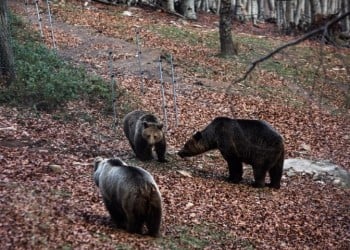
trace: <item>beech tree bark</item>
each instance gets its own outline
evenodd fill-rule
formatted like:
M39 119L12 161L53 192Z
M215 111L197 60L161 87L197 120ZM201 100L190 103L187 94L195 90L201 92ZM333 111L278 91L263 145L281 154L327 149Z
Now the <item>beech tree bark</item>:
M197 18L195 10L195 7L194 0L183 0L181 6L182 11L184 16L189 19L196 20Z
M7 0L0 0L0 78L1 82L5 82L4 83L7 88L15 79L15 72L13 52L11 46L9 38L10 36L9 32L7 10L8 10L7 5Z
M349 36L350 36L350 15L348 16L344 19L342 25L343 23L343 32ZM348 0L342 0L342 5L341 3L342 8L340 9L342 9L342 13L350 12L350 4Z
M220 37L221 55L224 56L232 56L237 54L238 52L236 47L233 42L232 38L232 34L231 13L231 0L222 0L221 2L220 15L220 22L219 29Z
M166 9L171 12L176 12L175 9L174 0L168 0L166 1L162 1L162 3L166 2Z

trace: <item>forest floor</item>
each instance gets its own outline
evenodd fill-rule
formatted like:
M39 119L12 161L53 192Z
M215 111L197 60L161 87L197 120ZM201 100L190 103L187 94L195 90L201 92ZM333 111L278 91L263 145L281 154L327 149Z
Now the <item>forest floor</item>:
M327 79L339 79L339 84L332 88L322 85L325 102L320 103L318 87L302 86L293 78L283 77L270 68L282 65L283 72L298 67L299 77L304 73L302 68L312 67L318 61L311 52L319 43L309 40L297 47L309 56L300 66L292 63L298 59L293 49L274 57L272 63L259 68L244 82L232 86L232 82L245 72L248 62L293 38L279 35L271 23L254 27L247 23L234 25L234 33L241 39L240 55L233 59L218 58L217 17L209 14L200 14L197 22L184 21L161 11L122 6L110 6L94 3L85 8L80 1L70 1L66 5L52 5L54 35L59 55L87 68L90 73L99 75L109 81L111 73L116 75L117 85L124 93L117 101L118 123L126 112L136 108L148 109L164 119L159 80L159 57L162 55L167 118L168 163L162 164L155 161L144 163L135 159L119 125L114 131L112 116L105 114L100 106L82 102L70 102L65 109L49 113L36 113L29 110L0 106L0 199L1 203L0 228L3 249L350 249L350 190L333 184L326 180L314 180L308 175L283 176L281 190L255 189L250 186L253 177L250 166L245 166L243 183L238 185L227 182L227 164L216 150L184 161L175 154L194 131L204 128L214 117L225 116L267 120L284 136L287 158L296 157L329 160L350 171L349 109L344 108L344 98L349 76L342 74L347 61L336 60L330 71L324 70ZM98 190L92 180L92 161L97 156L119 156L130 164L141 166L152 173L161 191L164 212L160 238L156 239L127 233L114 227L104 207ZM38 29L34 5L24 6L22 1L9 1L11 10L26 19L32 28ZM177 86L177 121L174 106L169 59L171 53L174 57ZM349 61L350 50L324 46L324 64L333 62L332 54L344 54ZM144 80L140 78L137 43L137 29L142 53L141 60ZM51 47L50 26L43 19L45 42ZM125 101L129 97L137 100L132 105ZM122 16L123 11L131 11L131 16ZM46 15L44 4L41 8L42 15ZM146 93L141 94L142 83Z

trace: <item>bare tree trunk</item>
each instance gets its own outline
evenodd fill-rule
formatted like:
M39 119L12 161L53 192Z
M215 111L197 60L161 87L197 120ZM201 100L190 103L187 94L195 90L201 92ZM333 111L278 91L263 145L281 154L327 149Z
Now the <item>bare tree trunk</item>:
M286 2L285 17L285 22L284 27L286 31L290 31L292 27L290 26L293 24L295 24L294 19L293 12L294 6L292 6L292 1L288 1Z
M266 1L262 0L257 0L258 15L257 18L258 20L262 20L265 18L264 9L265 11L264 2Z
M217 0L217 13L215 14L219 15L220 13L221 4L221 0Z
M346 33L350 34L350 17L349 15L343 20L342 24L343 32ZM348 0L342 0L342 14L349 12L350 12L350 4Z
M183 0L181 6L183 13L184 16L189 19L196 20L197 18L195 10L194 0Z
M275 8L275 4L274 0L267 0L267 9L269 10L269 14L271 18L275 18L276 17Z
M247 5L247 11L250 16L251 19L254 25L256 25L257 24L256 19L257 21L258 9L258 8L256 0L248 0Z
M284 2L280 1L276 1L276 10L277 16L276 14L277 20L277 26L280 28L278 29L283 29L285 24L285 9Z
M301 17L302 14L305 15L305 10L304 12L305 6L304 0L297 0L296 7L294 14L294 20L296 25L300 25L299 24Z
M220 35L221 55L224 56L232 56L237 54L238 53L237 49L234 45L232 38L231 11L231 0L222 0L221 2L220 15L220 24L219 29Z
M14 60L12 48L11 49L9 37L10 37L8 25L8 21L7 10L8 12L7 4L7 0L0 0L0 80L4 82L6 87L7 87L14 81L16 76L15 73Z
M338 7L338 2L340 1L329 0L329 7L330 5L329 13L335 13Z
M177 12L175 11L174 0L167 0L166 3L166 9L171 12Z
M312 23L313 24L317 22L317 14L321 14L321 8L319 0L310 0L311 13L311 17Z
M304 22L310 24L311 24L311 9L310 2L311 1L307 0L305 2L305 18Z
M245 13L243 5L241 2L241 0L237 0L235 4L234 6L233 4L234 12L233 10L234 15L234 19L237 20L241 21L241 22L245 21Z
M329 14L327 10L328 5L327 7L327 5L328 1L326 0L320 0L320 6L322 15L326 15Z

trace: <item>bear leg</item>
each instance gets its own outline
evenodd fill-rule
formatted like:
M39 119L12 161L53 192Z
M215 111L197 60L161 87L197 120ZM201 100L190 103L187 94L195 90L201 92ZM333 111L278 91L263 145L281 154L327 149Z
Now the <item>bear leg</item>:
M126 225L126 216L121 207L112 202L105 199L104 198L104 202L107 209L110 215L112 220L116 225L118 228L122 228L124 229Z
M140 213L139 208L134 207L134 205L128 204L128 205L125 209L127 221L126 224L126 230L131 233L133 233L142 234L142 230L144 222L144 218L143 217Z
M221 154L228 164L229 171L229 175L228 179L230 182L237 183L241 182L243 175L243 167L242 163L238 158L236 155L236 149L234 144L232 144L232 140L225 133L221 133L219 138L223 139L218 143L218 148Z
M148 231L148 233L150 236L157 237L160 235L159 230L160 232L161 218L161 213L162 213L160 205L159 207L157 207L153 206L150 210L149 214L147 216L146 220L146 224Z
M233 157L227 158L224 157L228 163L229 173L229 181L234 183L238 183L242 181L243 171L243 167L242 162L241 162L237 159Z
M137 158L142 161L148 161L153 159L152 154L152 149L151 145L149 145L147 141L140 137L138 138L136 138L136 140L134 144L135 148L134 152L135 152Z
M283 163L284 159L280 159L277 164L270 169L269 168L270 183L267 185L272 188L279 189L280 187L280 182L282 177L283 171Z
M127 229L128 232L133 233L142 234L142 230L144 221L143 222L142 218L136 218L133 216L128 216L126 229Z
M255 188L260 188L265 187L265 180L266 174L267 172L265 168L260 166L253 166L254 181L252 185Z
M160 162L167 162L166 158L165 160L166 145L165 140L164 140L156 144L155 145L155 151L157 155L159 163Z

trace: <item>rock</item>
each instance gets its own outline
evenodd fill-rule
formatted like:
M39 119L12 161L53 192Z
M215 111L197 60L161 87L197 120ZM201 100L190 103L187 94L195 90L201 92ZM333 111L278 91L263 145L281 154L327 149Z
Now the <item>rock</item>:
M187 171L183 170L177 170L178 173L186 177L192 177L191 173Z
M56 173L62 173L63 171L62 167L60 165L52 164L47 167L53 172Z
M132 12L128 11L127 11L123 11L122 15L125 16L130 16L128 17L133 16Z
M303 143L301 145L302 149L304 149L306 151L311 151L311 146L307 144Z
M294 171L287 171L286 174L287 176L291 177L296 175L296 172Z
M341 185L341 180L339 179L334 179L332 183L335 185Z
M343 168L328 161L324 160L316 161L305 159L299 159L293 158L295 159L286 159L284 162L284 170L286 175L290 177L294 175L295 173L308 174L312 175L313 180L318 181L325 179L331 179L333 184L342 186L346 187L350 187L350 172Z

